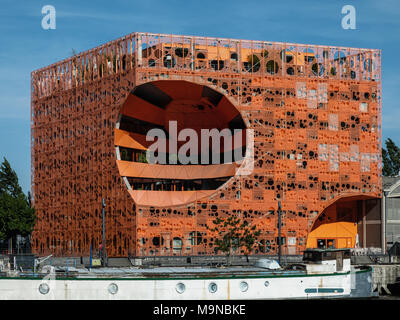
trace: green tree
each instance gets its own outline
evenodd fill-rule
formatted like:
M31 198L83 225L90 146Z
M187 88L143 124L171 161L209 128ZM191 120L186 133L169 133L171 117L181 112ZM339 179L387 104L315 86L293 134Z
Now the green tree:
M19 184L17 175L11 167L9 162L5 158L0 167L0 239L5 240L12 240L16 235L27 236L32 232L34 226L35 218L34 208L31 207L30 202L30 193L28 199L24 194Z
M385 141L386 149L382 148L383 170L383 175L386 176L395 176L399 175L400 167L400 150L398 146L389 138Z
M205 226L207 229L218 234L218 237L215 241L215 245L217 250L224 252L227 256L228 260L228 264L231 264L231 257L233 253L233 249L240 248L238 249L243 249L248 262L248 256L251 252L256 242L257 237L260 235L260 231L256 230L256 226L251 226L247 221L243 221L238 217L230 216L224 219L218 217L213 221L214 227Z

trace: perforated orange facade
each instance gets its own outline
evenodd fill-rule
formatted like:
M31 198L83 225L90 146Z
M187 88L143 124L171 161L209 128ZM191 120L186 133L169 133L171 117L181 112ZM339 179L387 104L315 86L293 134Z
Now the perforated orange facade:
M216 217L238 216L256 225L261 232L253 253L270 254L277 251L277 214L278 200L282 205L282 235L284 239L284 253L295 254L307 247L315 247L324 239L337 247L355 247L360 200L381 197L381 115L380 50L348 48L154 34L134 33L32 73L32 194L38 218L32 241L34 250L39 254L74 255L89 255L90 245L97 249L102 239L102 197L106 203L106 249L108 256L195 255L214 255L216 235L206 229ZM146 140L146 129L159 128L167 131L168 121L176 121L178 129L189 127L196 131L206 128L254 130L253 171L248 175L237 175L238 163L223 161L217 164L147 163L145 153L151 143ZM250 143L242 135L240 148L247 151Z

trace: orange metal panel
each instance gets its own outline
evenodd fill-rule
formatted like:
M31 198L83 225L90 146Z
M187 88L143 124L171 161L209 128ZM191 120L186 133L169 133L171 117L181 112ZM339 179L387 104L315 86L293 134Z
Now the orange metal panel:
M134 149L143 150L147 150L147 148L135 140L129 132L123 130L115 129L115 145Z
M135 162L117 160L117 165L121 176L162 179L192 180L199 179L208 179L220 177L229 177L234 175L237 167L236 163L229 164L207 165L167 165L151 164Z

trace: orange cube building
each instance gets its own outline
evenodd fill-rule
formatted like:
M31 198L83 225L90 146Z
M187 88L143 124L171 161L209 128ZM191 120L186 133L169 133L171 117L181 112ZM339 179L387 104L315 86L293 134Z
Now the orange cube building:
M41 255L52 253L56 255L88 255L91 247L96 250L102 242L102 199L105 199L106 253L110 256L128 256L214 255L217 235L208 229L216 218L235 216L247 221L261 231L252 254L276 254L278 239L278 200L282 208L283 254L298 254L307 247L350 247L381 246L380 199L382 191L381 156L381 103L380 50L142 33L134 33L33 72L31 78L32 168L32 193L37 219L32 241L34 251ZM223 149L211 151L221 157L218 163L184 163L172 160L179 156L169 150L167 155L168 163L149 163L146 153L153 142L147 139L148 130L159 129L166 133L167 144L172 145L170 122L176 123L177 131L188 127L198 134L204 129L241 130L239 150L243 153L241 161L230 161ZM247 172L240 171L245 162L252 168ZM184 145L183 141L177 141L177 147ZM245 139L251 131L253 139ZM198 149L198 159L203 151Z

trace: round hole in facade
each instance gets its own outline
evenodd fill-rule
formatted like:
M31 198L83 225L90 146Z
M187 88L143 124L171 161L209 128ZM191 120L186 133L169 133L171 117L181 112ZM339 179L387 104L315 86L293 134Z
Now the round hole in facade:
M279 67L278 63L273 60L269 60L266 65L266 71L271 74L276 74L278 72L279 68Z
M268 287L270 285L269 281L265 281L264 283L265 287Z
M269 53L267 50L263 50L261 54L261 57L266 58L268 57Z
M171 68L175 66L176 62L175 58L173 57L169 54L165 56L163 60L164 64L164 67L169 68Z
M162 236L160 241L160 237L153 237L152 242L154 246L159 246L164 244L164 239Z
M246 292L248 289L248 283L246 281L242 281L241 283L240 281L239 287L242 292Z
M240 112L230 100L219 91L205 85L179 80L159 80L138 85L130 93L121 108L115 131L116 161L122 178L136 204L151 205L150 212L154 212L154 206L162 206L189 203L198 197L212 194L236 174L234 160L238 162L244 159L246 144L246 126ZM200 139L198 146L184 152L182 147L187 141L178 142L176 151L170 150L168 142L164 150L156 149L148 154L147 152L154 142L145 138L149 132L155 130L163 134L167 142L175 131L178 135L182 129L188 129L194 131ZM217 138L220 142L220 146L225 148L225 141L223 131L227 131L231 134L232 140L231 146L227 146L225 151L210 150L206 152L202 151L200 129L211 133L214 128L219 128ZM237 129L243 139L233 139L232 132ZM228 84L220 83L220 91L228 89ZM171 166L182 167L188 170L176 170ZM177 173L171 178L171 169ZM207 165L214 169L212 175ZM143 111L143 105L146 105L146 112ZM237 150L243 151L239 156ZM161 245L154 243L155 247ZM176 127L171 126L175 123Z
M312 71L314 75L319 76L323 75L324 71L324 66L320 63L314 63L312 66Z
M208 289L210 293L215 293L217 291L218 287L216 283L213 282L209 284Z
M112 284L109 284L108 288L108 292L111 294L116 294L118 291L118 285L114 283L110 283Z
M258 72L260 68L260 60L258 56L253 54L254 55L249 55L247 58L247 62L245 63L245 67L248 72Z
M44 295L48 293L50 290L50 289L49 285L45 283L41 283L39 286L39 292Z
M185 57L187 56L189 51L188 50L187 48L176 48L175 50L175 54L179 57Z
M217 71L222 70L224 67L224 61L222 60L212 60L210 63L211 68L212 68Z
M185 291L186 287L185 284L180 282L180 284L179 282L176 286L176 291L180 294L181 294Z

